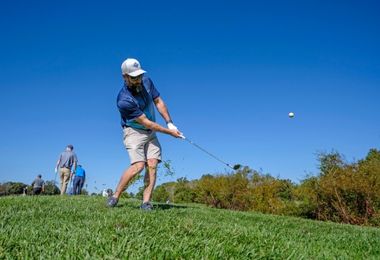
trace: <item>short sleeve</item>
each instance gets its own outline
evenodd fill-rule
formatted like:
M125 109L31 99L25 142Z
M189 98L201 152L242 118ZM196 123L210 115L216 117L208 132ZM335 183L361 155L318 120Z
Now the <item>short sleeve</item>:
M74 152L73 156L74 158L74 162L77 163L78 159L77 161L77 156Z
M145 80L144 85L148 87L149 94L150 94L153 100L160 96L160 94L157 89L156 89L154 84L152 80L148 77Z
M143 113L136 103L129 99L124 99L126 100L120 100L118 103L118 108L123 118L129 121L129 120L133 120L142 115Z

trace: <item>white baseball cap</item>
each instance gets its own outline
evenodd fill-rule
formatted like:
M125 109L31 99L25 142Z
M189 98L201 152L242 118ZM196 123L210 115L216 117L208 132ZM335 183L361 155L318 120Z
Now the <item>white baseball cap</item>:
M132 77L135 77L140 75L144 73L146 73L147 72L143 70L142 71L141 66L138 60L132 58L128 58L123 62L121 66L122 74L124 75L126 74Z

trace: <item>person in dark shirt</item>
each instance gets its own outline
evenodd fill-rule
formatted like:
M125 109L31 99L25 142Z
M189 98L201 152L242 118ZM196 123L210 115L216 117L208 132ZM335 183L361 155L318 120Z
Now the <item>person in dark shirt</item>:
M59 169L59 174L61 182L61 188L60 186L61 194L62 195L66 194L66 190L70 180L74 173L77 165L77 157L73 150L75 150L74 149L73 145L67 145L65 151L61 153L59 158L56 164L55 171L57 173Z
M34 181L33 181L31 185L33 189L33 195L38 195L44 192L44 186L45 184L43 180L42 179L42 175L39 174Z

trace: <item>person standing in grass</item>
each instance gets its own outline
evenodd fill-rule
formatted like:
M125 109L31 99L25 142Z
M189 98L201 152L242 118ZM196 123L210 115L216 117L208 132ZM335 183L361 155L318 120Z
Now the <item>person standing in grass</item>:
M31 185L33 189L33 195L39 195L44 192L44 186L45 184L43 180L42 179L42 175L40 174L38 175L37 175L36 179L33 181Z
M83 169L81 165L76 166L75 175L73 182L73 195L80 195L85 182L86 174L85 170Z
M146 71L141 68L140 64L136 59L128 58L122 63L121 67L124 84L117 97L117 106L121 116L121 124L123 131L123 136L124 144L128 152L130 160L130 164L129 168L125 170L116 188L115 193L107 201L108 207L115 207L123 191L130 181L145 168L145 186L141 208L145 210L150 210L154 207L150 203L156 179L157 166L161 161L161 147L156 135L156 132L164 133L172 136L178 138L182 137L182 134L173 123L168 111L167 107L153 83L151 79L145 75ZM154 108L155 106L167 124L167 128L163 127L155 122L155 113Z
M65 195L67 187L70 180L70 179L74 173L77 165L77 157L75 153L73 151L74 147L71 144L66 147L65 151L61 153L59 158L56 164L55 172L57 173L59 171L60 178L61 182L61 188L60 186L61 195Z

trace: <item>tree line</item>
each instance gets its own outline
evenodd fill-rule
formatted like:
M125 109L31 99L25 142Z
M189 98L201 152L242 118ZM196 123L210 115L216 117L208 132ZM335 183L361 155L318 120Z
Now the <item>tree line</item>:
M302 217L312 219L360 225L380 226L380 151L376 149L371 149L364 159L351 162L347 162L342 154L337 152L323 153L318 154L319 172L315 175L305 177L300 183L296 184L290 180L277 178L265 173L245 167L231 173L217 174L205 174L199 179L190 181L183 177L174 182L165 183L156 187L153 193L153 201L167 203L200 203L216 208L245 211L255 211L264 213ZM33 187L20 182L6 182L0 184L0 196L25 194L30 196ZM60 193L58 188L53 181L46 181L44 195L56 195ZM143 187L135 194L123 192L123 197L142 199ZM89 194L85 190L83 194ZM94 193L90 195L100 195Z
M157 186L153 194L153 200L158 202L189 203L202 203L217 208L246 211L256 211L266 213L301 217L319 220L362 225L380 226L380 152L376 149L371 149L364 159L352 162L347 162L342 154L337 152L323 153L318 154L319 172L314 176L307 176L298 184L286 179L275 178L269 174L265 174L245 166L234 173L225 174L203 175L200 179L190 181L185 178L180 178L175 182L170 182Z
M8 182L0 183L0 196L17 195L21 195L23 194L28 195L32 195L33 186L20 182L14 182L10 181ZM56 195L60 194L60 190L59 189L54 183L54 181L46 181L45 183L44 190L43 194L48 195Z
M33 187L30 185L20 182L14 182L10 181L8 182L0 183L0 196L21 195L32 195L33 193ZM46 181L44 185L44 190L43 195L59 195L60 191L59 187L55 184L53 180L49 181ZM86 189L82 189L82 195L88 195L88 193Z

